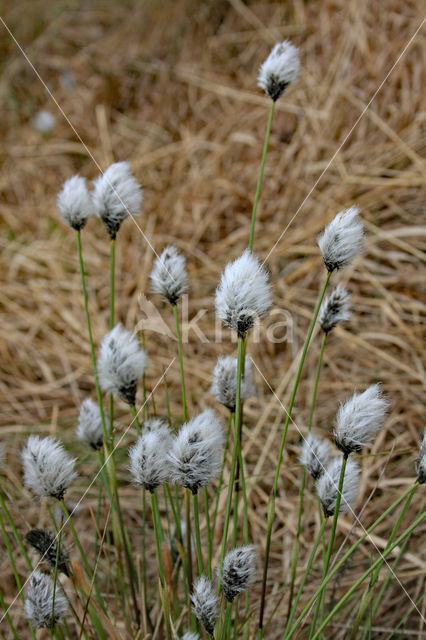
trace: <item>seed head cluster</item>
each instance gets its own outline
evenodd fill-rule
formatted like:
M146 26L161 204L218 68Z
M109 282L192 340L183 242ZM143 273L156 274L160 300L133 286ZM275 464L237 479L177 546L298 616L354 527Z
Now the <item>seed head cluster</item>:
M115 239L118 232L123 221L129 216L133 217L139 215L143 199L143 193L139 184L131 172L130 166L128 162L118 162L111 165L94 181L93 197L93 202L96 215L101 219L110 235L111 239Z
M101 415L99 405L89 398L86 398L81 405L80 409L76 434L79 439L95 450L102 448L103 444L103 431Z
M227 264L221 276L220 282L216 290L215 306L217 316L223 321L225 325L237 332L238 336L244 338L247 332L254 324L256 320L265 316L272 303L271 294L271 288L269 282L269 274L256 257L247 248L239 258Z
M364 231L362 222L359 219L359 207L353 206L338 213L332 221L327 225L322 233L318 237L318 244L322 254L325 266L329 272L348 266L356 256L362 253L364 241Z
M317 480L324 471L330 460L330 446L329 441L310 432L303 441L301 452L299 458L300 463L305 467L308 473L312 476L314 480Z
M79 232L86 224L88 219L93 213L93 202L86 185L85 179L79 175L75 175L65 181L61 190L57 197L57 205L63 220L71 227Z
M64 616L68 609L68 602L61 588L56 584L55 590L53 580L50 575L43 573L36 569L31 576L27 590L24 608L27 616L34 628L38 629L43 628L53 628ZM53 615L52 616L53 594L55 594L54 602Z
M224 435L221 420L212 409L207 409L183 425L173 441L169 457L171 481L190 489L195 495L201 487L205 486L219 474L222 462Z
M228 602L232 602L237 596L245 591L250 585L254 578L256 570L256 553L253 546L244 546L233 549L226 554L224 559L221 578L221 584L225 597Z
M337 447L346 454L360 451L366 443L371 441L382 427L389 404L382 392L379 384L374 384L362 393L355 392L350 398L340 405L336 418L334 436Z
M171 245L166 247L161 254L155 259L153 268L150 275L151 283L153 292L161 294L170 304L175 305L184 292L187 290L187 280L186 261L183 255L181 255L175 247Z
M258 77L258 85L274 102L282 96L288 85L296 80L299 74L300 64L298 49L286 39L285 41L275 44L269 55L260 67Z
M212 581L203 575L194 582L193 591L191 595L191 599L195 616L203 626L209 635L213 635L214 630L218 617L218 613L219 599L213 585Z
M318 315L318 321L325 334L328 334L331 330L335 328L337 324L350 318L351 314L349 308L350 296L346 289L340 283L329 296L325 296Z
M336 507L340 475L342 466L342 458L334 458L327 465L324 472L319 478L316 485L317 491L325 516L328 517L333 515ZM339 513L344 513L350 510L358 497L360 484L359 478L360 472L360 467L355 461L349 458L346 463Z
M36 435L30 435L22 451L22 457L25 485L39 497L50 496L62 500L67 488L78 475L74 469L76 460L72 458L65 450L62 444L52 437L41 438Z
M171 435L167 423L158 419L150 421L148 429L145 422L142 434L134 445L129 450L130 466L129 468L135 483L152 492L161 484L167 480L169 476L168 456L171 444Z
M236 402L237 380L237 358L230 356L220 356L214 368L212 376L212 383L210 392L215 395L217 401L226 407L233 413L235 410ZM246 355L244 369L244 375L241 380L241 386L240 395L242 402L255 394L255 387L253 379L251 358Z
M40 529L32 529L26 534L25 539L33 548L37 550L43 559L53 568L56 566L57 554L57 536L47 531ZM62 547L59 549L57 569L61 572L68 576L69 575L67 566L68 558L68 553Z
M146 352L140 345L136 337L119 323L108 333L104 337L101 343L98 365L99 381L101 386L104 391L115 394L130 406L135 404L138 379L143 375L147 362Z

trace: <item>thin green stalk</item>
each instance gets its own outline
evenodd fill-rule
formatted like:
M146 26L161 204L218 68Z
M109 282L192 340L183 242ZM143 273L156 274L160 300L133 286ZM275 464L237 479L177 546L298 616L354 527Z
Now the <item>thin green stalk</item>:
M237 372L236 405L234 423L234 442L229 481L223 529L220 558L218 584L218 592L220 589L221 577L221 573L226 550L226 546L228 533L232 502L233 488L237 460L240 454L240 445L239 430L240 418L241 396L241 380L243 361L243 347L244 339L239 336L238 341Z
M198 493L192 495L192 499L194 516L195 539L196 545L196 549L198 568L198 572L201 576L204 572L204 564L202 551L201 538L200 523L199 518L198 497Z
M159 572L160 580L163 587L166 585L165 580L164 567L161 548L163 540L163 535L161 526L161 522L158 505L157 495L155 491L150 493L151 506L152 512L155 538L157 557Z
M185 488L185 505L186 527L186 544L187 566L187 576L188 590L189 594L192 591L193 579L192 558L191 545L191 491L187 488Z
M304 587L312 566L316 553L319 544L323 537L324 532L327 521L324 517L321 522L320 528L313 545L311 551L306 568L302 577L297 594L295 599L285 628L284 638L290 626L295 614L297 609L298 603L302 594Z
M207 576L210 580L212 577L212 554L214 533L211 527L209 508L209 499L208 490L205 486L203 491L204 499L204 510L206 523L207 541L207 565L206 570Z
M183 353L178 313L178 309L176 304L172 305L175 324L177 341L181 380L182 392L182 400L184 421L186 422L188 418L187 405L186 392L184 372L183 357Z
M251 251L253 248L254 238L257 210L263 178L266 158L271 130L275 105L275 101L271 101L269 110L268 119L265 135L261 161L253 206L252 212L250 232L248 247Z
M304 345L290 400L282 436L270 502L270 506L268 510L268 514L267 533L265 549L265 556L262 583L262 587L259 616L258 631L258 637L260 640L263 636L263 623L265 607L266 590L270 548L272 529L275 517L275 499L277 494L282 460L288 428L291 418L293 408L302 373L303 367L310 342L317 319L320 307L322 302L332 273L328 272L317 303Z
M221 635L222 640L227 640L231 637L229 633L232 619L232 609L233 607L232 602L227 602L226 607L224 621L222 631L222 637Z
M297 528L296 536L293 542L292 556L291 561L291 570L290 591L288 605L288 615L289 617L292 606L292 602L294 591L294 586L296 575L298 562L300 541L300 537L302 530L302 520L304 497L304 493L306 482L306 469L303 465L302 472L301 485L299 497ZM318 387L324 351L327 335L325 332L322 338L316 371L312 396L308 425L308 433L311 432L317 395Z
M234 413L230 411L228 421L227 432L224 450L224 453L221 471L219 479L218 487L216 493L216 498L212 521L212 536L214 537L215 532L220 496L222 490L224 469L229 448L230 435L234 419Z
M426 596L426 588L414 603L411 604L404 615L386 638L385 640L391 640L395 638L398 631L401 626L405 623L407 619L414 609L418 607L421 603L423 603Z
M324 579L328 572L329 567L334 544L342 495L346 466L348 458L348 454L345 453L342 458L342 466L341 466L336 502L334 510L332 525L327 552L325 559L322 578ZM310 638L311 638L316 629L318 616L323 603L323 600L325 595L325 591L323 591L317 602L316 608L311 627Z
M370 526L351 546L348 550L333 566L328 574L317 589L303 609L288 633L285 638L291 639L298 626L307 614L318 597L341 567L356 549L374 530L382 521L386 519L389 515L406 497L412 490L413 486L418 487L418 483L414 483L395 500ZM371 565L370 571L374 570L375 566Z
M133 417L133 421L135 424L139 435L141 434L142 428L141 430L141 425L138 417L138 413L136 408L135 405L130 405L130 407L131 413Z
M114 328L115 314L115 249L116 243L115 238L111 238L110 243L110 289L109 312L109 327L110 331ZM111 446L113 446L114 413L114 398L112 392L109 395L109 437Z
M389 555L406 537L411 535L412 532L416 527L426 516L426 512L422 512L415 520L383 553L354 583L345 593L331 611L322 622L311 640L317 640L329 622L333 617L346 603L352 594L358 587L370 574L374 572L381 563L383 563L383 558ZM324 589L325 585L324 583L322 590Z
M378 567L375 573L372 575L370 583L366 591L365 598L363 597L356 617L352 625L351 637L355 638L355 634L360 625L365 613L371 602L374 595L374 587L379 577L380 572L384 562L384 560ZM385 550L385 552L393 541L409 507L414 494L415 489L414 486L412 492L408 495L406 500L388 538ZM370 627L374 616L373 610L371 610Z
M19 640L19 638L17 634L11 618L8 611L8 608L4 600L2 593L0 589L0 605L2 608L4 612L4 617L5 617L13 636L14 640Z
M4 512L9 525L12 531L16 541L19 547L27 565L30 571L32 571L32 564L22 540L7 506L5 498L1 489L0 490L0 505Z
M61 518L60 520L59 527L56 538L56 553L55 564L53 574L53 584L52 603L51 616L52 622L55 618L55 608L56 588L58 572L58 567L60 551L60 547L61 543L63 526L63 514L61 514ZM53 638L53 626L51 632Z

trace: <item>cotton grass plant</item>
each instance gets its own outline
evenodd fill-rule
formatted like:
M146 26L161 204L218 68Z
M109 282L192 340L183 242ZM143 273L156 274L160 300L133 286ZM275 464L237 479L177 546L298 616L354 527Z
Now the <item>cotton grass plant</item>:
M275 617L279 618L282 640L303 637L315 640L329 634L328 624L341 621L344 607L355 602L354 627L369 639L390 578L380 576L384 563L395 571L413 532L426 516L424 508L409 522L405 518L414 494L426 480L426 435L422 440L412 482L358 537L337 550L340 517L358 518L362 470L369 447L379 437L392 404L375 378L362 390L356 390L339 404L336 396L336 416L330 433L321 432L314 419L327 336L351 316L349 291L339 282L331 293L326 293L334 272L352 266L366 245L361 211L354 204L336 214L316 240L324 265L317 300L291 384L290 395L276 448L272 483L262 495L267 514L265 531L250 521L248 479L252 488L258 480L249 476L250 462L243 439L245 420L244 403L256 397L255 364L248 351L253 328L267 316L272 306L274 278L260 257L254 254L256 218L276 102L297 79L300 69L299 52L294 45L287 41L277 43L259 69L258 84L271 100L250 225L247 220L247 248L225 265L217 283L214 301L216 316L237 337L236 353L220 355L212 371L210 391L195 410L189 405L186 380L197 363L186 361L179 312L181 297L192 289L184 255L171 243L153 258L150 289L170 306L177 340L169 349L179 365L181 406L177 416L158 402L158 386L168 392L166 373L148 394L145 375L157 353L146 337L117 321L126 311L115 309L115 251L123 222L140 215L144 193L128 162L115 162L96 178L90 192L82 176L69 177L58 194L57 204L62 219L75 233L93 377L93 399L86 394L76 414L71 449L85 452L76 459L59 439L30 434L22 448L22 472L24 489L40 503L40 512L51 525L26 530L16 526L1 488L0 527L31 637L44 627L51 637L64 638L228 639L268 638ZM103 335L94 335L81 232L89 234L93 215L100 219L109 237L109 307ZM295 459L298 497L298 524L290 542L275 528L285 453ZM384 520L389 522L390 533L378 557L373 557L369 567L336 599L337 577L349 564L362 544ZM278 612L268 609L272 544L278 537L290 550L290 563L280 582L285 601ZM320 341L307 424L300 427L296 402L310 346L313 341ZM82 531L65 497L77 485L83 506L88 488L97 487L96 510L91 509L89 527L94 536ZM288 430L294 427L303 436L298 454L286 450ZM304 535L304 520L312 510L320 524L315 538ZM4 594L0 594L6 623L13 639L18 637ZM25 560L28 573L24 581L19 574L15 559L17 552ZM308 546L308 562L301 562L301 542ZM129 510L129 494L139 506ZM72 538L73 545L63 544L63 535ZM220 415L227 415L227 429Z

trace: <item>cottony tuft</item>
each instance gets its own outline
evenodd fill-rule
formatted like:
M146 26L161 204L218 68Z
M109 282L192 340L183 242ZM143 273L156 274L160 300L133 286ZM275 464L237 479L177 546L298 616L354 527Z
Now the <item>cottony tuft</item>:
M193 591L191 598L194 613L197 619L203 626L209 635L213 635L214 630L218 617L219 599L211 581L207 577L203 575L194 582Z
M254 578L256 570L256 553L253 546L242 546L234 549L228 552L224 559L221 580L221 584L225 597L228 602L232 602L237 596L247 590Z
M155 260L150 276L153 292L161 294L170 304L175 305L181 296L187 289L187 281L186 262L184 256L180 254L175 246L167 246L160 255Z
M62 444L52 437L41 438L36 435L30 435L22 451L22 457L24 472L24 484L39 497L50 496L62 500L69 485L79 475L74 471L75 461L65 450Z
M338 323L349 319L351 315L349 308L350 295L344 287L340 283L331 293L330 295L325 297L321 305L318 317L318 321L325 334L328 334L331 330L335 328Z
M310 432L303 441L299 461L313 478L316 481L324 471L330 459L330 445L328 441Z
M86 225L87 221L93 212L93 203L84 178L78 175L77 174L65 181L62 188L57 197L57 205L63 220L70 226L78 232Z
M289 84L295 81L298 77L300 66L299 53L297 48L287 40L282 42L275 44L271 52L259 69L258 80L258 86L263 89L268 96L274 101L278 100L284 92Z
M342 458L334 458L326 467L323 474L319 478L316 485L317 491L325 516L329 517L333 515L335 510L342 464ZM346 461L346 466L341 499L339 513L344 513L350 511L358 496L360 484L359 478L360 472L360 467L355 461L350 458Z
M358 219L359 211L359 207L353 206L338 213L319 236L317 241L322 254L325 266L329 272L348 266L356 256L363 252L364 231L362 222Z
M212 383L210 391L222 405L226 406L231 412L235 412L236 402L237 378L237 358L230 356L219 356L212 375ZM255 386L253 380L251 357L246 356L244 370L244 375L241 380L241 386L240 395L242 402L255 394Z
M26 595L24 607L26 615L35 629L46 628L53 628L64 616L68 609L68 602L62 590L57 583L55 587L52 579L49 574L45 574L36 569L31 576ZM55 593L53 614L52 616L53 595Z
M102 420L99 405L89 398L86 398L81 405L79 414L78 423L76 431L77 437L95 450L102 448L103 444L103 431Z
M135 483L152 492L161 484L167 480L169 476L168 454L171 446L171 435L167 423L159 419L155 419L146 424L145 422L141 435L136 442L129 450L130 466L129 468ZM149 427L145 426L149 423Z

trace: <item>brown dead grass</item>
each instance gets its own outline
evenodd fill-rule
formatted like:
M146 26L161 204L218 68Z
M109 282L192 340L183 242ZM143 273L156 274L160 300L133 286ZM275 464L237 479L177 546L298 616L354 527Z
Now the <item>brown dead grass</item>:
M93 158L104 168L114 160L128 159L145 189L144 212L138 224L156 251L172 241L187 255L190 277L189 317L206 308L200 326L210 342L202 343L193 332L185 351L191 412L214 403L208 392L211 370L218 354L235 349L225 331L223 344L214 343L213 292L223 265L245 247L268 104L256 87L256 70L274 41L289 36L301 49L302 71L299 81L277 105L258 218L255 249L272 271L276 309L286 309L293 322L293 340L276 345L263 338L249 350L267 382L259 377L259 398L246 404L244 438L248 467L250 522L261 555L266 528L266 503L272 480L285 407L288 402L295 365L324 272L315 240L317 234L340 208L358 203L368 232L366 256L333 279L347 284L353 295L353 319L333 334L327 345L315 421L318 429L328 430L339 401L353 391L380 379L393 405L386 426L363 460L362 504L374 493L360 520L366 525L413 480L413 465L424 423L423 300L425 229L424 101L421 94L424 28L392 71L399 55L422 21L421 2L402 0L292 3L182 0L178 2L56 2L8 2L2 15L86 146L82 145L2 26L0 84L3 132L1 145L0 204L1 225L0 422L7 453L8 492L17 505L16 516L21 530L38 522L39 507L29 509L30 495L22 494L18 451L26 432L59 434L73 448L73 428L79 403L93 387L73 234L58 221L54 198L63 181L77 171L91 179L98 174ZM279 638L286 607L285 582L297 514L299 433L291 428L286 449L274 535L267 618L277 609L266 638ZM143 318L138 302L139 293L148 293L153 251L135 225L128 220L119 235L117 262L117 307L119 319L130 329ZM108 242L101 226L92 220L82 238L89 277L90 302L97 343L107 328L108 286ZM397 576L412 599L422 595L426 563L424 526L414 535ZM384 546L393 522L384 522L335 584L336 598ZM152 389L175 353L174 342L147 331L150 360L148 387ZM408 598L396 581L379 613L375 638L382 638L409 606ZM294 413L296 425L305 429L318 347L314 339ZM34 130L30 119L39 108L47 108L58 117L54 131L46 137ZM308 553L318 522L315 506L307 510L301 557ZM180 415L179 373L176 361L167 374L174 415ZM15 589L6 558L2 562L2 587L10 599ZM416 610L405 624L412 638L425 627ZM129 510L137 508L123 469L123 503ZM97 503L95 490L89 493L78 524L83 531L87 509ZM358 535L349 518L341 518L340 534ZM330 638L347 638L347 625L329 627ZM78 498L93 469L86 459ZM424 500L420 490L407 517L412 518ZM164 412L163 390L154 392L158 411ZM311 593L321 576L317 571L307 589ZM172 327L167 308L161 307L162 316ZM364 114L365 108L382 82L383 86ZM19 604L11 611L15 620L21 615ZM120 425L124 428L129 417L123 411Z

